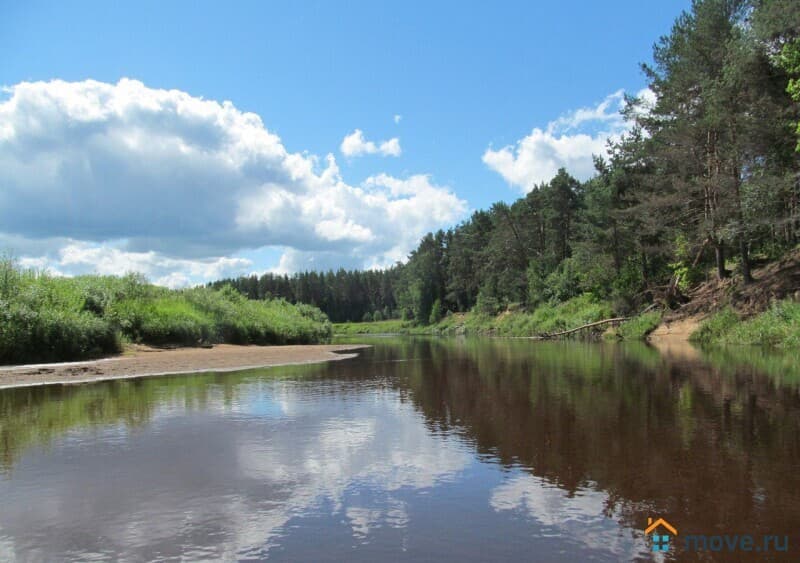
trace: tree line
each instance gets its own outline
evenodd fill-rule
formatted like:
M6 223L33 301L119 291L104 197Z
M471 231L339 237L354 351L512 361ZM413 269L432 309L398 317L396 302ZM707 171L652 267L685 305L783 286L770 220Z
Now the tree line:
M776 259L800 243L800 124L800 3L793 0L695 0L676 20L669 34L655 42L652 63L641 65L653 97L627 98L623 113L631 127L623 137L609 144L607 158L595 157L596 176L582 183L561 169L551 181L537 185L513 204L497 203L451 229L425 235L406 263L381 271L304 272L290 276L267 275L224 280L252 298L275 296L319 306L334 322L403 317L423 323L434 322L450 312L477 311L491 315L508 308L533 308L544 302L560 302L585 292L610 301L618 312L634 311L662 291L669 297L712 272L721 279L737 273L745 283L751 282L753 262Z
M336 322L391 319L402 316L395 297L399 282L399 273L402 266L398 266L389 269L364 271L339 269L335 272L304 272L291 275L267 273L260 276L254 275L216 281L208 285L216 288L231 285L251 299L283 298L293 303L302 303L313 304L327 314L331 321Z

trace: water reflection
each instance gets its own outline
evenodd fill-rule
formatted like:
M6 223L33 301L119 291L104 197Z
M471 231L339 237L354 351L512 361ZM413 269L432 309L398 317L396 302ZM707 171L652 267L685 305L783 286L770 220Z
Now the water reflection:
M25 560L207 559L352 560L399 559L494 560L508 558L619 560L650 556L641 530L650 515L665 516L682 530L697 533L791 534L800 522L800 398L795 378L737 359L674 353L666 356L646 346L404 338L374 340L375 347L356 360L232 374L169 377L60 388L0 391L0 555ZM673 551L668 557L693 559L696 555ZM783 359L760 359L780 366Z

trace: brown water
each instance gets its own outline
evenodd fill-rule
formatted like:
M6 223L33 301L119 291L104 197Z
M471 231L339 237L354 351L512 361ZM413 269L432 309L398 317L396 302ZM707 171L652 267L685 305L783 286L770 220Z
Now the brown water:
M376 338L360 358L316 366L286 367L237 373L178 376L74 386L0 391L0 561L122 560L435 561L695 559L744 559L765 553L694 551L683 544L687 535L766 535L788 536L787 552L769 552L775 560L797 559L800 547L800 365L793 355L729 352L697 357L667 356L645 346L482 340ZM654 554L643 530L649 516L665 518L679 530L667 553Z

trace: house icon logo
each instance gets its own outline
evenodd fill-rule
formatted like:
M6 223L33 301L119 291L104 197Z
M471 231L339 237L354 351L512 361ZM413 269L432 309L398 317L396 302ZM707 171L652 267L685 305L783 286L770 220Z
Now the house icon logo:
M677 529L664 519L659 517L656 521L649 517L647 526L644 533L652 539L652 552L668 552L670 547L670 542L671 536L664 531L669 532L673 537L678 535Z

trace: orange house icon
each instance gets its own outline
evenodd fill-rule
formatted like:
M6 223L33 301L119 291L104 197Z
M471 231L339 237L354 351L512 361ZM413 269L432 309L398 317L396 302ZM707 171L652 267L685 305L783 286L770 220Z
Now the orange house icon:
M663 527L667 530L673 535L677 536L678 534L677 529L664 519L659 517L655 522L652 518L648 517L648 525L645 530L645 534L650 534L654 531L660 526Z

